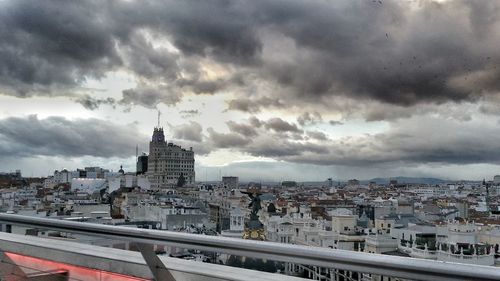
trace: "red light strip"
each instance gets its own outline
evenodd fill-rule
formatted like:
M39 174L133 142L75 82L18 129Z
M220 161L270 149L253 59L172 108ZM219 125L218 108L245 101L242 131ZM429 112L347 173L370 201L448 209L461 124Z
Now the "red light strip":
M109 281L113 280L122 281L150 281L150 279L146 279L135 277L133 277L117 273L94 269L58 262L22 255L10 252L4 252L7 257L9 258L24 271L29 271L24 268L32 269L33 271L44 272L48 272L62 269L68 271L69 275L69 279L92 281Z

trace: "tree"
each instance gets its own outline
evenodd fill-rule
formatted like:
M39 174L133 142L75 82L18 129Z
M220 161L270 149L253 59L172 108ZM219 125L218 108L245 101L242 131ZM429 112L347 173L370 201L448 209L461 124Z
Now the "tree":
M177 183L177 187L183 187L185 183L185 179L183 173L181 173L178 179Z

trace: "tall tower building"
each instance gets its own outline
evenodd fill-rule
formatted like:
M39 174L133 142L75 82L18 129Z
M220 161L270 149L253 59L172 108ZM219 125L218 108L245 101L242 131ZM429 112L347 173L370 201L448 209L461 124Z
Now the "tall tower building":
M137 175L144 174L147 172L148 168L148 157L144 152L143 155L137 157L136 169L136 173Z
M148 167L146 173L152 189L172 188L178 186L180 176L184 177L184 181L183 186L191 186L195 184L194 159L194 152L191 147L188 151L180 146L171 143L167 143L165 139L163 128L158 127L154 129L152 139L149 146Z

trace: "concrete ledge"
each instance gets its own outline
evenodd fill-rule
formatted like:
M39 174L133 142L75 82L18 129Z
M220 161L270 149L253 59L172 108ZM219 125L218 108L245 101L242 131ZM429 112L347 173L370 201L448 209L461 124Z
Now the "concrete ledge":
M83 267L126 275L139 278L152 279L153 277L142 256L139 252L129 251L118 249L95 246L68 241L12 234L0 232L0 250L37 258ZM256 280L273 281L282 281L286 280L297 281L302 281L306 279L226 266L179 259L162 256L159 256L161 260L172 273L177 281L188 280L192 281L205 280L213 281L220 280L229 280L252 281Z

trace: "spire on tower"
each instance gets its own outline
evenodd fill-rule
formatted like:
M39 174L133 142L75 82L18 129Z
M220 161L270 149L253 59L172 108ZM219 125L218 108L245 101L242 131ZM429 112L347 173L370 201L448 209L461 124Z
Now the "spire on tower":
M158 123L157 127L160 128L160 117L161 113L159 109L158 112Z

